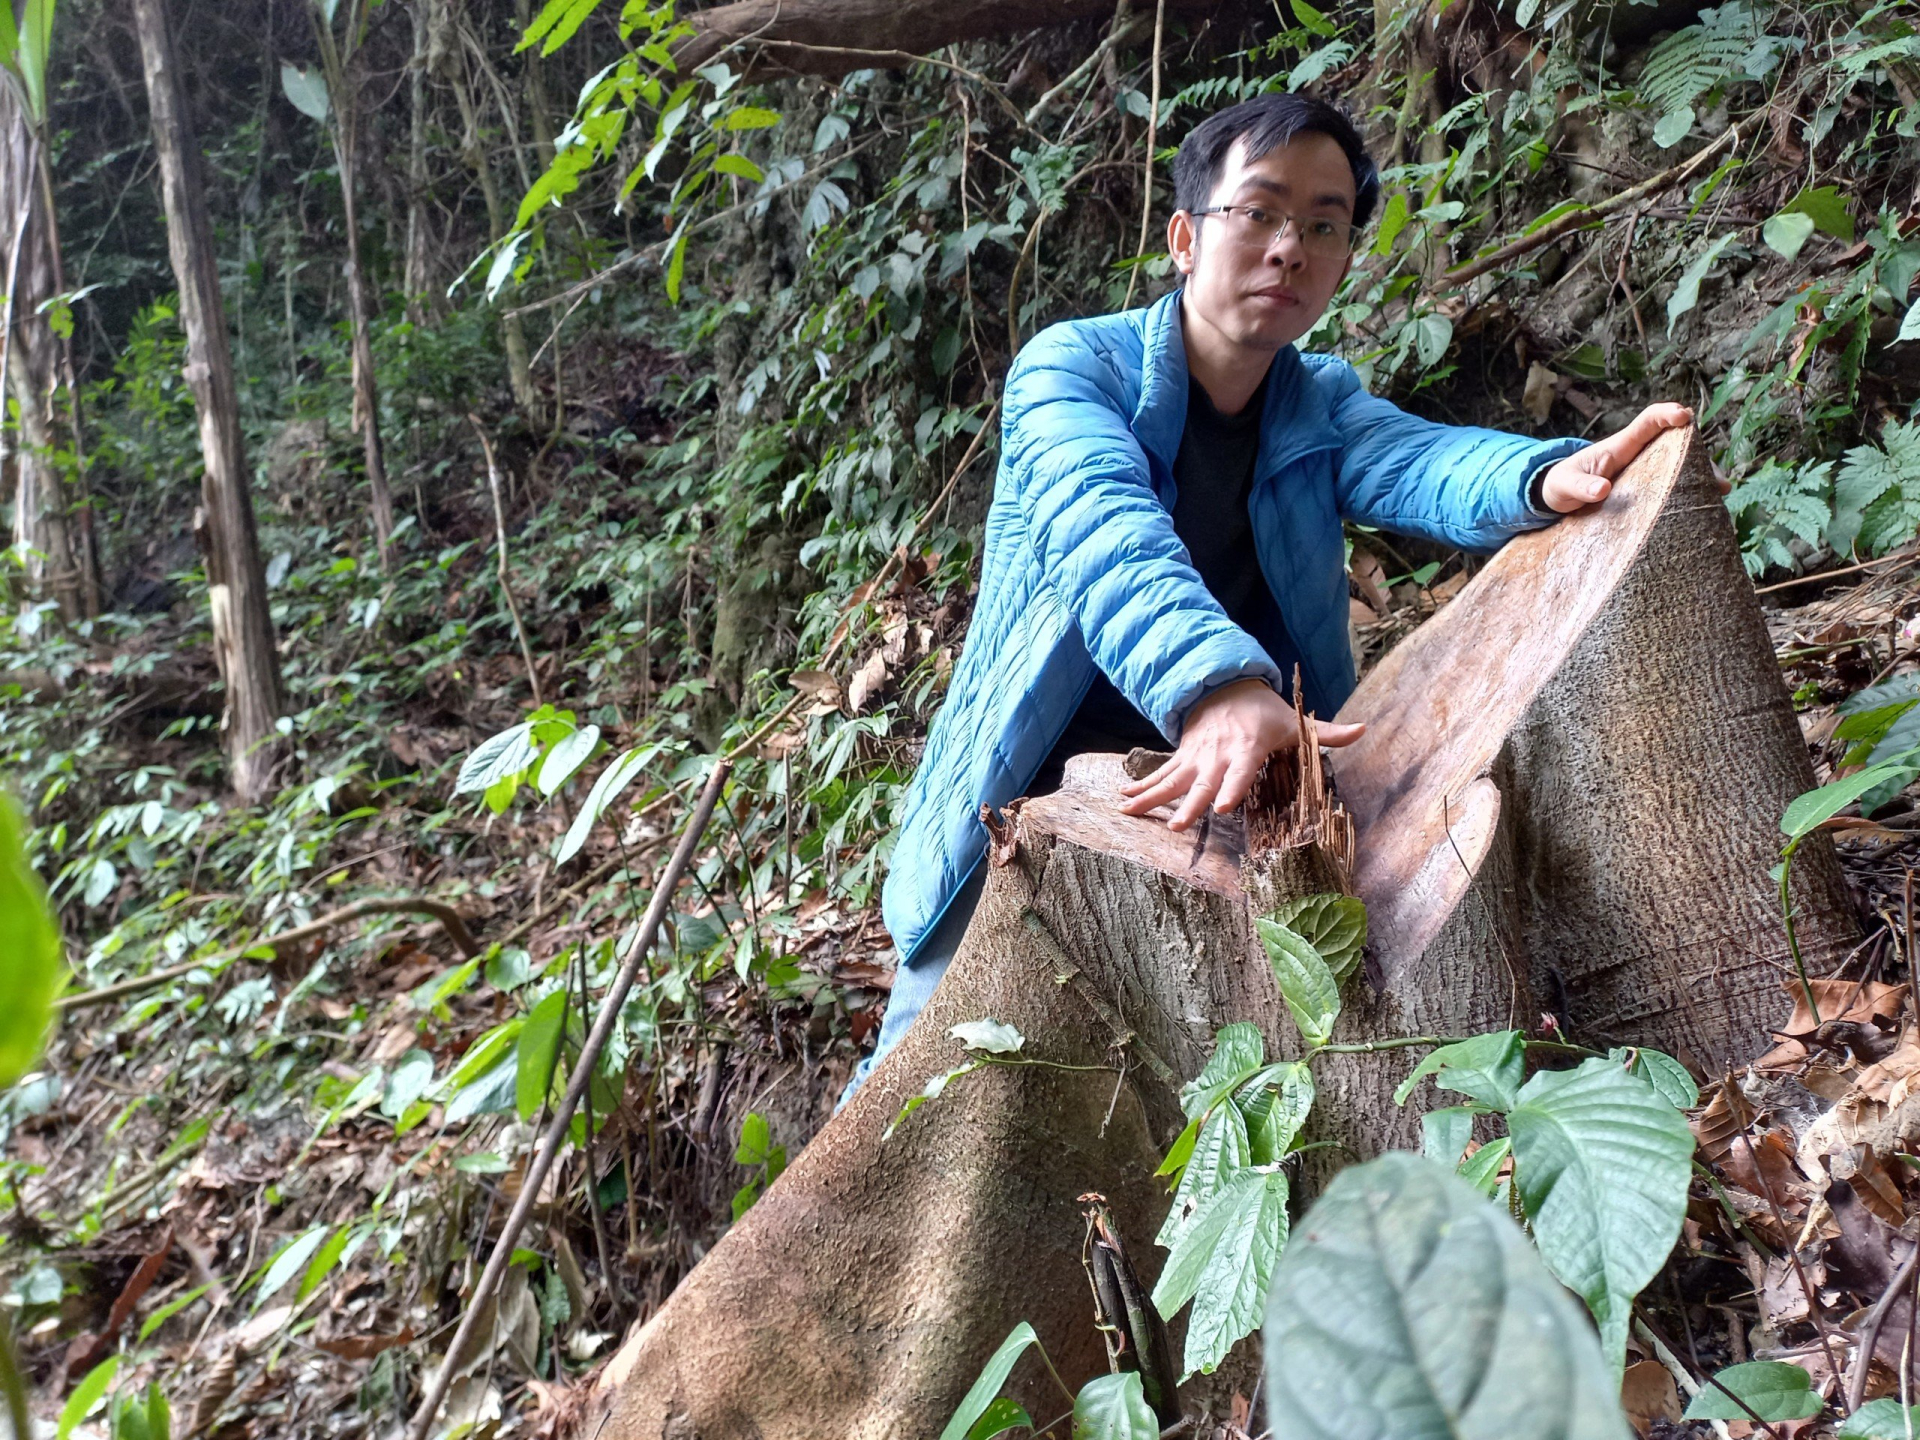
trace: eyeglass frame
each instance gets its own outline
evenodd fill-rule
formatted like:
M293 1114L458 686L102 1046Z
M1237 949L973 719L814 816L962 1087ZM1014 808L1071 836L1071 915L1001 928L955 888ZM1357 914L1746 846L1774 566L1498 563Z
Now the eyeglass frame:
M1263 252L1284 236L1289 225L1296 229L1303 250L1310 254L1319 254L1308 245L1307 223L1320 223L1345 229L1345 243L1339 254L1352 256L1360 227L1349 222L1325 216L1302 216L1290 214L1280 214L1278 225L1271 230L1265 243L1261 248ZM1229 204L1207 207L1187 212L1195 218L1210 215L1263 210L1268 207L1251 204ZM1325 258L1333 258L1336 252L1326 251ZM1257 224L1249 214L1249 224Z

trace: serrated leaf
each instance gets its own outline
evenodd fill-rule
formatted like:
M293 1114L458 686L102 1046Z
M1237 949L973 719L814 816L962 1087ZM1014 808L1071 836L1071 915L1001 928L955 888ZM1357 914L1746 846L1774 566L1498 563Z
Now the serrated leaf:
M1356 897L1333 893L1322 893L1297 898L1280 906L1269 918L1291 930L1313 946L1338 982L1344 982L1361 961L1367 933L1367 917L1364 903Z
M530 724L523 721L483 741L463 762L456 781L455 794L461 794L487 790L506 777L518 774L534 761L537 753Z
M1764 1360L1742 1363L1717 1372L1695 1395L1684 1412L1684 1419L1750 1420L1754 1414L1768 1422L1807 1419L1818 1415L1825 1406L1819 1394L1813 1390L1808 1372L1785 1362Z
M1303 1061L1270 1066L1258 1073L1234 1095L1234 1104L1241 1110L1247 1127L1252 1165L1276 1164L1289 1152L1305 1124L1315 1098L1315 1086L1310 1069Z
M1015 1325L1006 1338L989 1358L978 1377L941 1433L940 1440L967 1440L975 1424L983 1417L1003 1386L1017 1359L1030 1346L1038 1343L1037 1335L1029 1323L1022 1321Z
M1314 1048L1327 1043L1340 1010L1337 981L1321 956L1307 941L1284 926L1263 917L1255 920L1256 929L1273 966L1279 988L1303 1038Z
M1589 1326L1510 1219L1440 1167L1411 1154L1393 1153L1339 1173L1299 1226L1273 1278L1264 1337L1269 1431L1288 1440L1346 1440L1444 1436L1451 1440L1500 1440L1552 1436L1556 1440L1622 1440L1630 1434L1617 1402L1617 1383L1603 1360Z
M554 744L542 759L536 774L536 786L543 797L549 797L568 781L591 756L600 738L600 726L589 724L573 731Z
M1073 1406L1071 1440L1158 1440L1160 1428L1154 1413L1145 1400L1142 1379L1137 1371L1130 1370L1096 1377L1082 1387Z
M1524 1038L1520 1032L1511 1030L1480 1035L1431 1050L1394 1092L1394 1103L1404 1105L1421 1079L1430 1074L1436 1075L1436 1084L1501 1111L1514 1107L1524 1075Z
M569 995L563 990L556 990L541 1000L528 1015L517 1044L515 1091L516 1108L521 1120L528 1120L539 1113L549 1094L558 1071L558 1057L568 1010Z
M1176 1245L1199 1207L1251 1163L1251 1148L1245 1120L1236 1105L1220 1104L1209 1113L1197 1133L1191 1154L1181 1174L1170 1210L1155 1240L1164 1247Z
M330 100L323 75L317 70L309 70L283 62L280 73L283 91L287 99L301 112L317 122L326 123L330 113Z
M1558 1278L1586 1301L1599 1326L1603 1351L1616 1371L1621 1367L1632 1299L1658 1271L1678 1238L1685 1211L1694 1141L1685 1119L1647 1084L1605 1058L1593 1058L1573 1070L1537 1074L1520 1090L1519 1103L1508 1115L1517 1186L1543 1259Z
M1804 215L1822 231L1850 244L1855 236L1855 226L1844 197L1836 187L1829 185L1802 189L1784 208L1783 213Z
M948 1033L966 1048L993 1054L1012 1054L1021 1050L1026 1042L1020 1031L1014 1026L986 1018L953 1025Z
M1191 1300L1194 1308L1188 1318L1182 1380L1197 1372L1210 1374L1238 1340L1250 1333L1259 1322L1273 1269L1286 1243L1288 1180L1283 1170L1272 1168L1242 1170L1202 1205L1168 1257L1151 1299L1161 1315L1170 1317Z
M1216 1032L1214 1049L1199 1075L1182 1087L1179 1097L1184 1111L1191 1119L1201 1117L1220 1099L1240 1086L1265 1064L1265 1044L1258 1027L1248 1022L1235 1022L1222 1027Z

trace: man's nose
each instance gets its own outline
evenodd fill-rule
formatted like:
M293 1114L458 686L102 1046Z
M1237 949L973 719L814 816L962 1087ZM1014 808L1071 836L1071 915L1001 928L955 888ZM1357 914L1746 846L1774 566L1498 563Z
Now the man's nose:
M1266 256L1267 262L1289 270L1303 267L1308 259L1302 240L1299 228L1295 223L1287 222L1276 239L1270 241Z

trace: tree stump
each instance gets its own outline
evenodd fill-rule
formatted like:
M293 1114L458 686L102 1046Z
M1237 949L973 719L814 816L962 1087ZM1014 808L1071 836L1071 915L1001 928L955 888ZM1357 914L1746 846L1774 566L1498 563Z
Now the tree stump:
M923 1017L867 1084L621 1351L606 1379L616 1390L606 1440L934 1436L994 1348L1018 1320L1031 1322L1068 1385L1106 1368L1082 1263L1079 1195L1099 1190L1149 1282L1163 1257L1151 1244L1169 1203L1152 1171L1183 1122L1177 1088L1201 1069L1220 1024L1253 1021L1276 1057L1302 1050L1251 921L1279 898L1342 886L1347 859L1373 928L1364 977L1350 980L1335 1043L1537 1027L1544 1008L1581 1044L1644 1043L1671 1050L1707 1073L1753 1047L1778 1009L1786 949L1769 882L1781 809L1814 781L1727 519L1687 434L1665 437L1628 470L1603 508L1512 543L1439 616L1386 658L1342 713L1374 728L1332 762L1356 832L1347 851L1336 812L1314 808L1311 754L1296 809L1217 818L1197 836L1117 813L1118 757L1084 757L1059 793L1016 802L995 826L988 879L973 925ZM1424 1096L1402 1109L1389 1098L1419 1050L1321 1056L1313 1135L1358 1156L1416 1143ZM1825 968L1858 937L1831 848L1808 846L1796 866L1797 920L1809 963ZM1020 1030L1024 1065L984 1065L885 1132L928 1080L968 1060L948 1028L986 1017ZM1067 1405L1031 1356L1017 1366L1010 1390L1041 1421ZM1339 1151L1310 1152L1323 1171Z

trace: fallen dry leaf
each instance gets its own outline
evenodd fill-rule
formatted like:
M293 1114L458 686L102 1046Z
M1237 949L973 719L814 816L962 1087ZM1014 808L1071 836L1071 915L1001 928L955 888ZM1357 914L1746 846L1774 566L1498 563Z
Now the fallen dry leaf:
M314 1342L318 1349L345 1359L360 1360L370 1359L386 1350L411 1343L415 1337L415 1330L410 1324L397 1333L388 1335L345 1336L332 1339L318 1340Z
M1798 979L1783 982L1782 989L1793 1000L1793 1010L1787 1022L1775 1033L1782 1041L1753 1064L1760 1069L1788 1068L1809 1057L1809 1042L1821 1024L1838 1020L1872 1023L1876 1016L1891 1022L1899 1017L1906 994L1906 986L1871 982L1817 979L1811 981L1812 994L1819 1007L1819 1020L1815 1019Z
M854 674L847 687L845 708L849 714L858 715L870 699L885 687L889 674L885 650L876 650Z
M1676 1383L1663 1364L1653 1360L1643 1360L1627 1367L1622 1376L1621 1405L1639 1437L1648 1437L1656 1420L1675 1422L1681 1419L1682 1409Z

